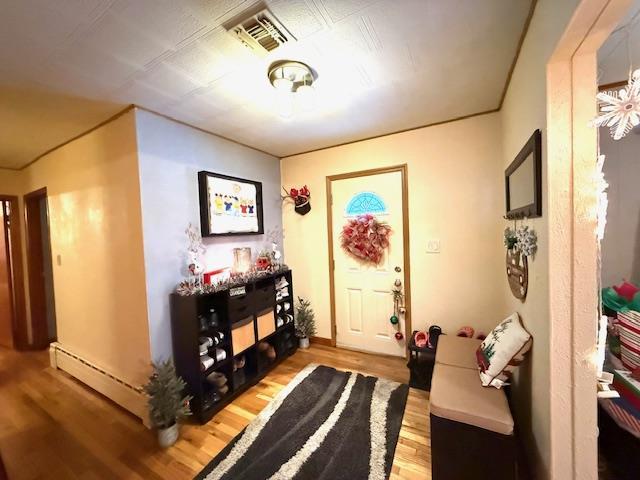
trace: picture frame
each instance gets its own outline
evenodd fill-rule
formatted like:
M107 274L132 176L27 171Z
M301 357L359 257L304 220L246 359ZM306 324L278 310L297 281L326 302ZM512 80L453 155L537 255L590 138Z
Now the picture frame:
M505 171L505 189L506 219L514 219L533 218L542 216L542 166L541 131L537 128L513 161Z
M205 171L199 171L198 176L201 226L202 237L210 237L264 234L262 188L261 182Z

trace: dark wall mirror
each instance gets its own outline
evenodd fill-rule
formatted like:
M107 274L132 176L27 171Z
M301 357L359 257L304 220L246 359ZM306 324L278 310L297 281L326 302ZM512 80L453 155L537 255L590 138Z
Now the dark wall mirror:
M542 216L541 139L541 130L536 130L513 161L505 171L506 209L506 218L513 219L538 217Z

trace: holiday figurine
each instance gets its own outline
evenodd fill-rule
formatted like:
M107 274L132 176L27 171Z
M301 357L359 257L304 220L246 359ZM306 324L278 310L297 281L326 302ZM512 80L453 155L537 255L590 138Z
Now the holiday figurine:
M202 276L205 270L204 265L204 256L206 249L202 242L202 238L197 228L190 223L185 231L188 237L187 258L187 269L191 277L190 281L194 281L198 283L202 284Z
M218 193L216 193L214 199L215 215L222 215L223 211L223 202L222 195Z
M224 195L223 200L224 206L224 210L227 215L231 215L232 213L232 209L231 211L232 205L232 201L230 196L226 195Z

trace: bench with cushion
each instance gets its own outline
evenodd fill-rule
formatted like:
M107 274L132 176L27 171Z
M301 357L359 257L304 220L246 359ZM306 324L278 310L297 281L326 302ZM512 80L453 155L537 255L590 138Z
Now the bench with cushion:
M439 339L431 388L430 405L432 476L434 480L496 479L505 480L516 479L517 451L514 433L514 422L504 390L491 387L483 387L479 377L476 351L482 341L447 335L442 335Z

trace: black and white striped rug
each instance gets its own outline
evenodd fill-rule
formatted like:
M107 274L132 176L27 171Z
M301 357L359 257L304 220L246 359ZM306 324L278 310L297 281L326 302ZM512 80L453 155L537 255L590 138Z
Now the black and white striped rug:
M322 479L331 480L343 479L356 480L363 479L382 480L389 477L408 393L407 385L369 376L339 371L329 367L311 364L301 371L247 427L196 476L196 480Z

